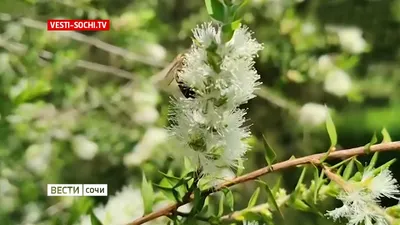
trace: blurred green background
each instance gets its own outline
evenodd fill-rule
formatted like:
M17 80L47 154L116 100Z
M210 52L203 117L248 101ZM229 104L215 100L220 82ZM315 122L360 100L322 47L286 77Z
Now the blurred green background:
M178 54L190 46L191 29L198 24L210 20L202 0L0 0L0 224L67 224L72 213L81 213L79 204L98 204L106 202L107 198L80 198L76 204L62 198L46 196L46 183L108 183L110 196L127 184L140 184L142 170L151 181L159 181L161 177L157 170L167 171L171 166L178 170L181 165L170 158L167 150L171 150L165 140L169 102L169 95L153 87L151 78L160 71ZM338 131L340 148L362 146L369 142L374 132L379 135L385 126L394 141L400 138L400 0L250 0L242 21L253 30L258 41L264 44L264 50L259 55L256 66L263 83L257 97L244 106L249 109L248 117L254 137L251 141L252 149L246 156L245 172L265 166L261 137L263 133L274 147L280 160L326 151L329 146L329 140L323 124L324 114L321 106L326 105L330 110ZM111 19L111 30L102 32L47 32L45 24L47 19L55 18L82 19ZM287 224L329 224L333 222L309 213L287 211ZM246 206L255 186L252 182L239 185L235 209ZM301 170L291 169L283 172L283 185L289 190L293 190ZM380 163L399 157L398 153L381 154ZM29 207L37 209L39 216L29 218ZM400 178L398 162L391 168L396 177ZM274 174L264 179L273 184L279 174ZM316 108L301 107L310 102L321 104ZM48 208L61 205L52 215ZM334 207L334 200L320 207ZM389 205L395 202L383 202Z

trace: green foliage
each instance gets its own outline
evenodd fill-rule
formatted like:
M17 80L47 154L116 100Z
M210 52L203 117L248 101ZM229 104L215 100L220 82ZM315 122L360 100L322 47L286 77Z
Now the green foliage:
M275 162L276 158L276 154L275 152L268 143L264 135L263 136L263 143L265 151L265 158L268 164L268 166L272 167L270 166Z
M153 207L154 198L154 194L152 184L148 182L144 174L143 174L141 190L142 195L143 199L144 207L144 213L147 214L151 212Z
M102 225L102 223L100 221L96 216L93 211L91 211L90 216L91 225Z

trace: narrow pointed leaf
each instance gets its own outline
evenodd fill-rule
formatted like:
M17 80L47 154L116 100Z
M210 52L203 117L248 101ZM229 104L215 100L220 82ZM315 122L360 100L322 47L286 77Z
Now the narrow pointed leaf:
M381 132L381 133L383 137L382 143L388 143L392 141L392 140L389 133L386 128L383 128Z
M377 139L376 134L374 131L373 137L371 139L370 143L368 143L365 147L365 153L368 154L371 152L371 149L370 149L372 145L376 144L378 140Z
M368 166L368 170L369 170L375 167L379 154L379 152L375 152L371 159L369 164Z
M298 191L304 179L307 169L307 167L304 167L298 181L296 186L295 191Z
M101 221L97 218L93 211L91 211L90 214L91 225L102 225Z
M343 178L346 180L348 180L350 177L353 171L354 165L354 160L351 160L347 165L343 173Z
M181 178L174 176L171 174L170 173L172 172L167 173L161 172L163 171L157 171L160 173L166 178L168 178L172 180L179 181Z
M208 14L214 19L221 22L224 22L225 18L225 7L222 2L221 2L218 0L205 0L205 3Z
M220 201L219 202L218 217L221 217L223 215L224 209L224 205L225 195L221 195Z
M268 143L264 135L263 136L263 141L265 152L265 157L269 167L270 166L274 163L274 162L276 159L276 154L275 152Z
M147 214L151 212L152 210L153 205L154 195L152 184L148 182L144 174L143 175L141 190L143 200L144 208L144 213Z
M364 171L364 167L360 161L356 158L354 158L354 161L356 165L357 169L359 172L363 172Z
M326 122L326 127L331 143L331 148L336 146L337 142L337 136L336 129L334 123L330 114L328 112L328 116Z
M233 211L234 207L234 201L233 194L230 189L226 188L222 190L225 195L225 198L231 211Z
M274 194L278 193L279 190L281 186L282 177L280 176L276 182L273 188L272 189L272 193L274 193Z
M260 180L256 180L259 182L265 187L266 193L268 198L268 202L272 204L277 212L278 212L281 218L283 218L283 215L276 201L273 193L274 193L269 187L266 183Z
M246 208L250 208L256 205L257 200L259 195L260 189L259 187L258 187L251 197L248 203L248 207Z

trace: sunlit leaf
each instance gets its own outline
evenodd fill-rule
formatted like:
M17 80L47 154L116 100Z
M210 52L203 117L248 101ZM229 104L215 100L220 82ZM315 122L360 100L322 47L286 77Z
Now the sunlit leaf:
M248 203L248 206L246 207L250 208L256 205L257 200L260 192L260 188L258 187L254 192L251 197Z
M383 137L382 143L388 143L392 141L389 133L386 128L383 128L381 132L381 133Z
M143 200L144 208L144 213L147 214L151 212L152 210L154 198L154 194L152 184L148 182L144 174L143 175L141 190Z
M223 3L218 0L205 0L205 3L208 14L214 19L221 22L224 22L225 18L225 7Z

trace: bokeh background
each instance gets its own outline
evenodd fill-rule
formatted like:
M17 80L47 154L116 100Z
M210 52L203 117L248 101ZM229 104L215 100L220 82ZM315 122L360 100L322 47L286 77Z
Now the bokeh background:
M88 207L107 202L107 197L81 197L77 199L46 196L46 183L108 183L110 196L127 184L140 185L143 171L149 180L156 182L162 178L157 170L166 171L171 167L179 171L182 162L174 162L168 151L180 152L185 149L173 149L166 143L168 120L169 95L153 85L152 80L176 55L191 46L191 29L198 24L210 20L202 0L0 0L0 225L29 224L69 224L70 219L85 213ZM323 122L326 117L324 105L328 107L338 130L339 148L362 146L369 142L375 131L379 137L384 126L395 141L400 139L400 0L249 0L243 22L253 30L258 41L264 44L264 50L259 55L256 66L263 83L257 93L257 97L244 106L249 109L248 118L254 136L251 141L252 149L246 156L245 172L266 166L261 139L263 133L277 153L279 160L327 151L330 143ZM104 32L47 32L45 20L55 18L84 19L111 19L111 30ZM332 224L331 221L310 213L292 211L288 208L285 224ZM292 191L301 171L295 168L263 178L272 185L279 176L283 177L283 186ZM244 208L257 185L251 182L235 186L236 209ZM399 156L398 152L381 154L380 163ZM328 199L320 207L332 209L337 202ZM392 169L396 177L400 178L399 166L396 162ZM384 201L387 206L396 202Z

